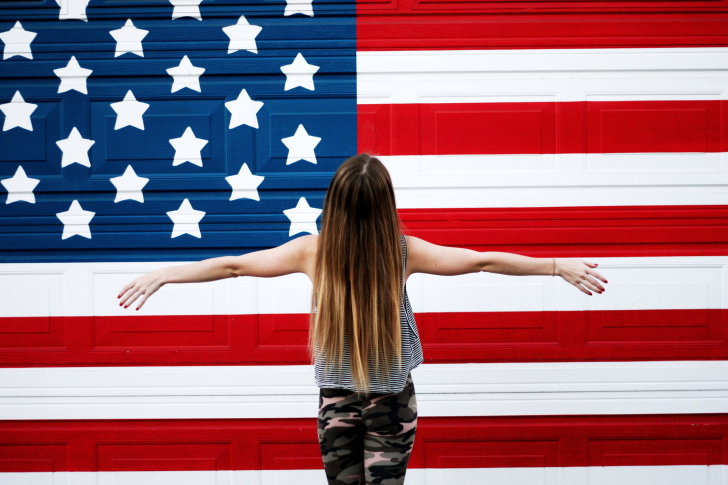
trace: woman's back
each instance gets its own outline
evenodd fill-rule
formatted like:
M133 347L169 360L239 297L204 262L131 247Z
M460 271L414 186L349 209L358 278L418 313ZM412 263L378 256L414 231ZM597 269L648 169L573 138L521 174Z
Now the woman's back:
M403 284L399 315L399 323L401 338L401 365L394 364L387 374L370 372L375 368L374 361L370 356L369 363L369 380L368 393L396 393L402 391L406 383L409 372L423 362L422 348L414 316L406 290L407 285ZM348 345L348 337L344 339L344 354L342 366L334 368L327 366L324 358L317 359L315 363L316 385L321 388L338 388L350 390L358 390L352 374ZM400 236L400 240L403 262L403 268L406 268L407 254L407 240L406 236Z

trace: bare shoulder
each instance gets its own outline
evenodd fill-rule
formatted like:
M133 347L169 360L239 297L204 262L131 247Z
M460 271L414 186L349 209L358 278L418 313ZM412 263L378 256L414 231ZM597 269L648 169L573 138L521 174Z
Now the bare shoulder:
M426 241L417 237L406 235L407 254L406 277L408 277L415 272L419 272L418 269L421 266L420 261L427 251L429 243Z
M406 238L408 253L414 250L416 251L422 248L424 245L431 244L426 241L417 237L408 235L407 234Z
M307 235L299 237L295 240L299 246L303 265L305 269L305 273L311 278L314 276L315 268L319 235Z
M305 235L307 236L302 236L297 239L302 246L302 250L307 257L311 257L315 258L317 252L318 242L319 235Z
M412 258L416 259L435 247L433 244L420 238L413 236L406 236L407 249L408 255L408 260Z
M286 247L293 251L301 253L308 253L312 251L315 252L317 246L318 236L316 235L304 235L291 240L278 247Z

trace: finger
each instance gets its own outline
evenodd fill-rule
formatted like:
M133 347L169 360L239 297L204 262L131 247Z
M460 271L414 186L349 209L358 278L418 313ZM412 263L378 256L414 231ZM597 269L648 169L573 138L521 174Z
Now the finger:
M590 282L586 281L582 283L582 284L589 289L597 293L602 293L604 290L598 288L597 286Z
M590 295L593 294L579 284L574 284L579 290L587 294L588 295Z
M139 287L132 287L123 295L122 296L120 302L120 306L124 306L125 302L138 291L139 291Z
M137 311L141 308L146 301L148 297L148 295L143 295L139 302L138 306L136 308Z
M127 308L133 303L141 296L143 295L143 292L142 291L138 291L132 296L124 306L124 308Z
M122 306L124 306L125 302L131 297L136 290L132 289L128 289L122 296L119 305Z
M598 292L602 292L606 290L605 289L597 280L593 278L588 277L584 280L589 283L591 289ZM593 276L590 273L589 276Z
M131 283L126 284L121 290L118 296L118 298L121 298L122 295L127 292L130 288L134 286L134 282L129 282Z
M599 265L596 263L591 262L587 260L582 260L584 263L591 267L595 267Z
M599 273L595 271L592 273L590 273L591 275L596 277L598 278L605 283L609 283L608 282L604 276L603 276Z

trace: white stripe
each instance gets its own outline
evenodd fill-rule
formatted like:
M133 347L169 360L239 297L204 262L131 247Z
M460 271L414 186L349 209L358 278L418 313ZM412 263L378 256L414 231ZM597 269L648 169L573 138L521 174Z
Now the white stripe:
M399 209L431 208L547 207L653 205L722 205L728 201L728 152L715 153L654 153L466 155L386 156L379 157L390 172L396 192L397 205Z
M407 280L407 290L415 312L599 310L648 310L728 308L728 256L613 258L592 257L584 253L582 257L600 264L598 270L609 280L606 293L589 297L560 278L544 277L526 278L487 273L449 277L415 274ZM37 263L0 265L0 317L144 315L225 315L309 313L311 284L306 275L298 274L275 278L240 278L209 283L169 285L157 292L139 312L119 307L116 295L123 285L140 274L163 266L182 263Z
M156 367L7 368L0 369L0 420L35 419L146 419L229 418L312 418L317 415L318 395L312 366L166 366ZM710 413L728 413L728 361L678 361L674 362L585 362L563 363L451 364L423 364L412 372L421 416L493 416L526 415Z
M430 275L415 275L419 280L411 278L412 284L408 283L408 291L415 311L430 313L443 312L595 311L602 310L654 310L728 308L728 257L664 257L618 258L592 257L584 253L581 258L599 265L596 270L608 280L605 293L589 296L559 277L545 276L518 277L489 273L477 273L451 277L442 277Z
M489 312L623 310L728 309L728 256L607 258L582 254L582 258L599 264L597 271L609 280L604 294L586 295L559 277L543 276L524 278L485 272L452 277L414 274L407 281L407 289L414 312ZM122 286L144 272L175 263L162 262L146 263L138 262L120 263L99 262L95 263L36 263L0 265L0 317L177 315L224 315L309 313L311 284L306 275L298 274L275 278L237 278L208 283L169 285L158 291L140 311L119 308L116 296Z
M119 307L117 296L123 286L142 274L165 266L187 264L183 262L131 262L121 263L96 262L92 263L21 263L0 265L0 317L63 316L203 315L226 315L307 313L310 309L311 283L303 273L276 278L238 278L206 283L168 285L153 295L140 311L134 311L135 306L125 309Z
M728 485L728 467L724 465L669 465L663 466L554 467L470 468L429 468L425 469L409 468L406 475L406 485L450 485L454 483L500 485L526 484L535 485L641 485L649 484L670 485ZM169 485L274 485L286 484L307 485L319 485L326 479L322 470L260 470L180 471L51 472L0 473L0 483L7 485L136 485L142 484Z
M663 100L709 100L728 99L728 47L712 48L563 49L358 52L357 57L357 104L447 103Z

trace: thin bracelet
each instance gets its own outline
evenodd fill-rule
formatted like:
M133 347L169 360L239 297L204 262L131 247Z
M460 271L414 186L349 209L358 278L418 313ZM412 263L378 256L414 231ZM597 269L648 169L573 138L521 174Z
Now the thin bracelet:
M553 262L553 265L552 276L555 276L555 258L552 258Z

